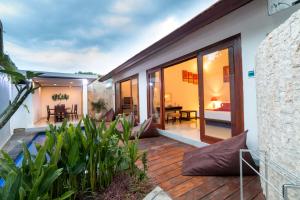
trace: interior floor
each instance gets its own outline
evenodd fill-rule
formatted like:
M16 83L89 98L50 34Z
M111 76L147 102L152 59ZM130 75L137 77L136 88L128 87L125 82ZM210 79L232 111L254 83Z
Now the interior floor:
M49 121L47 121L47 118L42 118L38 121L34 123L34 126L37 127L42 127L50 125L48 124L53 124L58 125L63 123L61 122L56 122L55 124L54 119L53 117L50 117ZM82 116L78 116L78 119L73 118L73 119L71 118L67 121L74 124L77 124L82 118Z
M200 141L200 123L199 119L192 119L194 120L186 121L182 121L180 124L178 121L174 123L170 122L169 123L165 123L165 129L169 132L173 134L175 134L191 139L195 140ZM206 125L205 129L206 131L206 135L211 136L216 138L227 139L231 137L231 128L224 127L211 125Z

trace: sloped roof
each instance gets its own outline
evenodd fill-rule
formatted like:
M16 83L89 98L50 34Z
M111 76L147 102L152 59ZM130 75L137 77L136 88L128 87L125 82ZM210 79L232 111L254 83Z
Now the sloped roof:
M125 70L129 69L139 62L161 50L172 44L176 41L183 38L193 32L215 21L228 14L250 2L254 0L220 0L214 4L204 11L199 14L177 29L148 47L129 59L125 62L110 72L99 79L99 81L104 81L121 72Z

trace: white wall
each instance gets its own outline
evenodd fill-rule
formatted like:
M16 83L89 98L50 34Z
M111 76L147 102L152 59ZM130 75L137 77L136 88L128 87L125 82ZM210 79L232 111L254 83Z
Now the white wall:
M34 95L30 94L19 108L12 117L10 121L11 133L13 133L13 130L19 128L28 128L33 126L34 119L34 109L35 105L33 105L33 96ZM15 97L17 93L17 91L13 86L12 88L12 97ZM25 104L28 109L28 110L25 108ZM27 111L29 110L29 112Z
M241 33L242 47L243 79L244 99L244 119L245 129L249 129L248 138L248 146L253 149L257 147L257 127L256 104L256 99L255 78L248 78L248 71L255 68L254 58L257 48L260 43L266 36L270 32L290 16L295 10L300 8L300 5L282 11L268 17L267 6L267 1L263 0L256 0L224 17L196 31L168 47L145 60L139 63L132 69L113 77L114 81L122 79L137 73L139 73L139 86L140 108L140 115L142 120L147 118L147 95L146 70L167 62L194 51L200 49L237 34Z
M33 110L31 111L33 116L33 123L35 123L39 121L42 117L42 110L40 108L42 107L41 98L42 92L42 88L37 89L34 93L33 95L32 93L32 103L34 106Z
M60 103L65 105L67 107L71 108L73 104L77 104L78 106L78 114L81 115L82 113L83 103L82 98L83 100L83 92L82 87L42 87L41 90L41 106L39 107L34 106L36 107L32 108L35 109L41 110L42 114L41 115L42 119L47 117L47 111L46 109L49 104L50 108L54 108L54 106ZM58 93L70 95L69 96L69 98L66 102L66 100L58 101L53 101L51 97L55 94L60 94Z
M7 79L7 78L2 75L0 75L0 109L0 113L4 110L7 105L8 105L10 97L10 83ZM6 142L10 137L11 136L10 129L10 122L8 122L0 131L0 150Z

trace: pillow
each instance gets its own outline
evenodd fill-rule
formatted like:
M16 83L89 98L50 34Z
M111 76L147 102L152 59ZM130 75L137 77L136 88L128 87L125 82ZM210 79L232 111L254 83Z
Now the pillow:
M105 120L106 122L110 122L114 120L115 114L113 109L110 109L105 115Z
M140 130L143 131L140 133L139 138L139 139L155 137L161 136L160 135L158 131L154 125L152 121L153 121L151 116L150 118L145 121L140 125L133 127L132 131L132 135L131 139L134 139L137 134L139 134ZM141 129L142 127L142 130Z
M193 176L197 175L204 176L231 176L240 174L239 167L239 149L247 149L246 142L247 133L247 131L239 135L223 141L201 148L195 150L184 154L182 172L183 175L189 175ZM257 168L250 154L245 152L242 157L252 166L256 169ZM243 167L243 175L256 175L254 171L248 166L244 162Z

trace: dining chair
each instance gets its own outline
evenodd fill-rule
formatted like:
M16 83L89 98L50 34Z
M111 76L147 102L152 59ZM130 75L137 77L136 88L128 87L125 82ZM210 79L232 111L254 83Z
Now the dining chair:
M54 117L55 113L51 113L51 110L49 105L47 105L47 121L51 120L50 119L50 116L53 115Z
M66 111L68 119L70 118L68 117L72 117L72 121L73 119L73 105L72 103L71 109L68 113L68 110Z
M73 114L76 120L77 118L78 120L78 107L76 103L74 106Z

